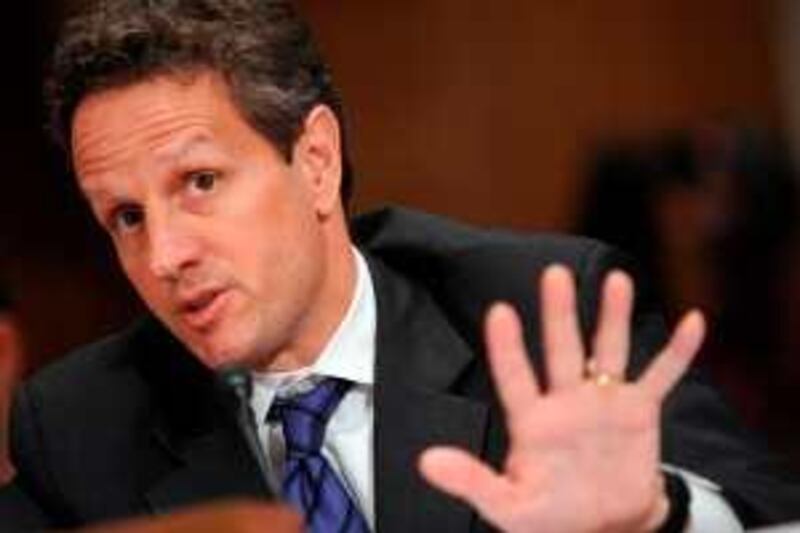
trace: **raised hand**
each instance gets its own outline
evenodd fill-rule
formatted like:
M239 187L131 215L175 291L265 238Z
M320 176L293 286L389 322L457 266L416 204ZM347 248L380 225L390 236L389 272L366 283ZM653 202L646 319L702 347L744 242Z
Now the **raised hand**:
M599 319L590 357L586 354L579 332L574 283L568 270L557 265L547 269L541 279L543 340L547 373L546 389L529 362L517 313L509 306L498 302L490 310L485 321L485 335L492 374L504 410L510 445L503 469L499 472L462 450L449 447L430 447L420 458L421 473L432 485L469 503L487 522L506 532L527 532L647 531L656 529L667 516L669 504L663 492L663 479L659 469L659 436L660 408L665 397L687 369L698 350L704 335L704 320L698 311L685 316L666 345L636 381L624 381L628 359L633 290L631 279L621 272L610 273L604 284Z

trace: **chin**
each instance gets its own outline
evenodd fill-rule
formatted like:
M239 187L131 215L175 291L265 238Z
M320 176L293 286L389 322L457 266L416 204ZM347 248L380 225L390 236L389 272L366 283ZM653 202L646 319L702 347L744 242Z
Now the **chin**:
M240 346L235 346L230 344L207 342L197 343L187 343L192 353L206 366L213 370L215 370L226 367L237 366L248 367L250 358L245 350Z
M228 367L241 367L249 369L264 368L264 354L270 354L275 353L272 344L258 343L258 339L250 329L236 328L217 329L204 336L193 336L184 340L184 344L188 346L193 354L206 366L213 370Z

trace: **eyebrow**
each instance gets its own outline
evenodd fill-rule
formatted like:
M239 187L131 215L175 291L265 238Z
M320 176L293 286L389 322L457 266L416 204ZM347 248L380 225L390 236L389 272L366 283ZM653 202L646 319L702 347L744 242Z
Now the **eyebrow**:
M181 161L194 151L207 145L211 145L212 135L204 128L193 132L184 140L179 140L172 146L168 146L155 150L155 155L158 165L168 161Z
M101 225L105 227L105 221L109 211L112 207L126 203L126 197L114 194L101 187L95 188L84 188L83 194L91 210Z
M212 144L212 135L204 128L192 128L198 130L193 132L185 139L176 141L173 146L168 146L155 151L156 164L160 166L170 165L179 169L185 165L184 161L192 152ZM83 192L91 204L95 202L100 209L105 209L108 204L112 205L126 202L129 198L123 194L116 194L107 188L101 186L82 186Z

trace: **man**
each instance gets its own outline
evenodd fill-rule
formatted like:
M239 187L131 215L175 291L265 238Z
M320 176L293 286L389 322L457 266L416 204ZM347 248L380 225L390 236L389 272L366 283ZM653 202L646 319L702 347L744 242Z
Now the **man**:
M361 217L348 229L346 207L351 187L339 98L302 22L284 1L248 0L151 1L105 1L69 23L57 48L50 90L55 128L70 153L81 191L113 242L124 271L154 316L119 334L77 351L24 385L16 402L12 448L19 473L0 503L8 523L68 527L133 515L168 512L183 506L233 496L274 494L296 507L312 531L597 531L707 530L791 519L800 499L796 486L778 476L768 456L746 440L712 392L692 373L675 388L701 343L704 323L697 312L686 316L670 339L644 294L635 303L624 260L601 244L575 239L519 236L475 230L417 213L395 209ZM245 368L253 384L233 387L240 399L219 388L215 376L232 367ZM590 348L581 338L594 330Z

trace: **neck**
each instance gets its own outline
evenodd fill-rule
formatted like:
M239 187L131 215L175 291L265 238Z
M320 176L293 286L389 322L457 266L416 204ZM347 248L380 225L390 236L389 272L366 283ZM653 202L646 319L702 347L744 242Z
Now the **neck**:
M318 294L311 307L298 324L289 344L266 362L253 368L256 372L287 372L309 367L314 364L333 335L342 322L355 296L357 275L356 262L343 214L326 222L331 225L325 228L323 241L325 245L322 277Z

